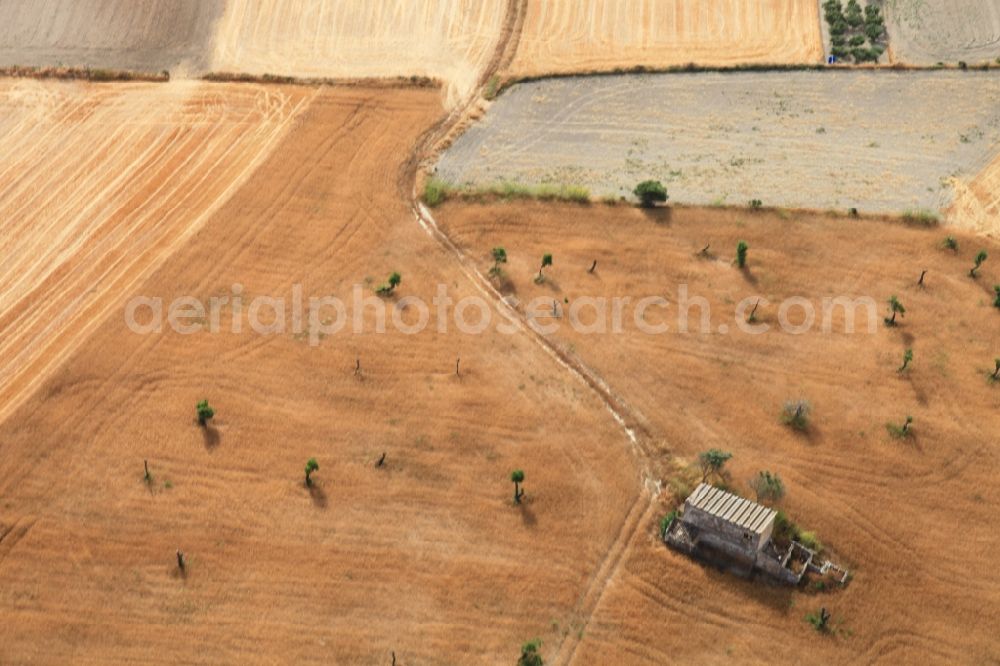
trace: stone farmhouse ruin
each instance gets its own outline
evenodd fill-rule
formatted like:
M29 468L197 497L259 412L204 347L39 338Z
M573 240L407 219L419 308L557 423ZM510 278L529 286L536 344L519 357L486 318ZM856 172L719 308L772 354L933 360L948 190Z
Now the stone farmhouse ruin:
M829 561L821 565L815 563L816 553L796 541L780 551L772 540L777 512L773 509L722 490L702 482L685 501L681 514L668 527L664 534L664 541L671 547L690 556L727 568L742 576L749 577L757 573L781 582L796 586L809 571L825 576L832 575L837 582L846 583L848 572Z

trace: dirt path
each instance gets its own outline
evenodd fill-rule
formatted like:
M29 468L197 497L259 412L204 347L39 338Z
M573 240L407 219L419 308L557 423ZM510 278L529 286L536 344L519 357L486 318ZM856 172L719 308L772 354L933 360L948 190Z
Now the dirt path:
M474 95L458 109L447 115L421 136L411 156L405 163L398 182L401 189L409 188L409 200L414 218L424 231L453 257L472 284L520 325L521 330L568 372L584 384L600 398L611 415L623 430L632 453L640 463L641 475L640 489L614 539L581 595L573 616L579 627L577 631L566 632L558 646L554 663L561 664L571 663L588 625L611 581L615 578L643 525L648 524L655 509L659 486L653 475L655 465L643 420L620 395L616 394L601 376L577 358L531 327L523 310L504 299L473 259L463 252L442 230L428 208L420 200L417 184L418 167L432 156L437 148L453 130L467 120L480 101ZM480 87L512 61L523 26L527 2L523 0L510 0L504 31L496 53L480 76Z

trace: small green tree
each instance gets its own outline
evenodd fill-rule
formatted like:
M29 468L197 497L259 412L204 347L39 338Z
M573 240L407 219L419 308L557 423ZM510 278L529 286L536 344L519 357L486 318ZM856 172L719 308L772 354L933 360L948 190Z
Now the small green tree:
M984 250L981 250L977 255L975 259L975 263L974 267L970 271L970 277L975 278L977 277L977 272L988 257L988 253Z
M995 285L994 287L995 295L994 306L1000 310L1000 285Z
M375 291L381 296L388 296L394 293L396 289L401 283L402 279L401 274L397 272L393 272L388 278L387 282L379 286Z
M895 295L892 295L888 301L891 316L884 319L885 325L891 327L897 325L896 318L897 314L901 316L905 316L906 310L905 308Z
M904 353L902 365L898 368L898 372L901 373L905 372L908 368L913 359L913 349L906 349Z
M663 184L659 181L651 180L641 182L637 185L634 191L635 196L639 198L640 202L643 207L652 207L659 203L665 203L669 198L667 190Z
M727 461L733 457L732 453L723 451L718 449L710 449L699 454L699 465L703 474L702 483L707 482L710 475L720 476Z
M511 473L511 481L515 484L514 503L520 504L525 492L520 488L520 484L524 482L525 476L524 472L521 470L516 470Z
M749 205L750 209L755 211L760 210L763 206L762 200L758 199L753 199L749 201Z
M991 376L991 380L995 382L1000 380L1000 357L995 360L995 371Z
M196 409L198 421L200 426L205 427L208 421L214 418L215 413L213 408L209 404L207 400L203 400L197 403Z
M749 245L745 241L741 240L738 242L737 249L736 262L738 267L742 269L746 267L748 250L749 250Z
M814 628L817 632L826 633L829 631L829 622L831 618L831 615L825 607L820 609L818 613L813 613L807 614L806 619Z
M311 477L312 473L313 473L319 470L319 466L315 458L310 458L307 462L305 466L305 480L306 486L312 487L313 481Z
M543 255L539 273L536 278L536 282L540 283L544 280L544 276L543 272L545 268L553 265L553 255L548 253Z
M783 406L781 419L782 423L796 430L803 431L807 430L811 413L811 406L807 400L787 401Z
M506 250L502 247L497 247L492 250L492 257L494 261L494 265L490 272L491 275L496 276L502 275L500 265L508 262Z
M750 487L755 491L758 502L767 501L776 502L781 500L785 494L785 488L778 474L773 474L769 471L765 470L759 472L749 483Z
M909 437L911 434L911 427L914 420L912 416L907 415L903 424L899 425L892 423L888 423L886 427L890 434L895 438L902 439Z
M522 645L520 658L518 659L517 666L544 666L544 662L542 657L539 652L542 642L539 638Z
M947 236L941 246L954 252L958 252L958 244L957 239L953 236Z

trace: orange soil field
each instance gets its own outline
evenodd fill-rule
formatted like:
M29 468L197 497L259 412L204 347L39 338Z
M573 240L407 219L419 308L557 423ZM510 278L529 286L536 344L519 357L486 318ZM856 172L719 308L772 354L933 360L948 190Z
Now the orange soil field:
M341 0L294 0L290 2L271 0L229 0L216 35L213 70L315 77L375 77L419 75L442 79L448 83L448 100L451 105L472 91L500 42L508 3L504 0L486 0L471 3L460 0L433 0L419 3L408 0L378 0L374 2L345 2Z
M588 600L617 562L616 548L649 503L640 499L641 477L629 441L594 393L564 370L527 335L398 334L332 335L315 348L294 334L218 333L139 335L128 330L117 308L39 390L0 427L0 663L235 662L389 663L391 650L405 663L511 663L523 641L539 636L552 648L580 630ZM352 285L399 270L405 278L400 293L433 296L436 284L447 284L454 299L479 293L448 254L420 228L398 194L400 166L418 137L442 112L437 90L322 89L251 178L148 279L129 288L126 296L209 298L242 283L245 295L285 296L296 282L308 294L350 296ZM218 411L214 426L202 432L194 418L194 404L206 396ZM527 504L513 507L510 471L526 470ZM302 466L312 456L321 464L313 493L303 485ZM188 555L187 574L179 575L173 558L178 547ZM154 482L144 485L142 460L149 459ZM218 106L239 93L219 88ZM382 451L388 454L385 468L374 467ZM462 377L454 376L455 357L461 357ZM354 376L355 358L362 360L362 378Z
M789 493L782 506L792 518L817 535L855 575L847 589L824 593L754 584L697 564L669 550L654 538L662 509L637 533L578 644L558 653L579 663L798 663L994 663L1000 656L994 632L1000 606L1000 576L994 568L997 451L992 434L1000 425L1000 388L986 379L1000 353L992 286L1000 282L997 243L950 230L846 218L681 208L648 213L625 207L447 203L436 212L440 225L485 272L491 247L504 246L511 260L505 270L512 290L523 303L537 296L572 303L585 297L666 295L671 309L655 310L649 321L671 325L668 335L641 334L627 315L620 335L587 335L564 327L551 338L564 353L600 376L628 404L654 457L693 460L698 452L714 447L733 452L729 483L739 492L753 496L747 481L762 468L781 474ZM843 334L844 314L835 315L833 334L772 332L755 336L735 331L735 304L756 294L769 299L758 314L761 322L776 328L778 303L794 295L809 298L821 315L821 298L870 296L878 302L878 331L870 335L861 311L856 335ZM683 284L711 305L711 334L677 333L678 289ZM801 397L813 404L813 423L808 435L799 435L779 423L783 402ZM803 618L821 606L831 609L837 629L831 637L818 636ZM908 309L898 329L884 328L885 301L895 293ZM885 423L901 423L907 414L915 416L915 436L906 442L890 438ZM532 280L543 252L555 254L549 281L540 287ZM749 241L749 270L743 273L731 264L739 239ZM981 247L992 255L977 281L967 275ZM945 233L955 233L961 249L953 254L940 246ZM896 373L906 347L916 354L909 373ZM923 269L929 269L925 290L915 285ZM593 324L594 309L583 309L581 320ZM719 256L698 257L706 245ZM801 323L801 310L793 310L792 323ZM715 332L725 323L732 332Z
M111 308L120 307L123 294L198 229L275 147L312 91L252 86L211 86L198 83L101 85L9 80L0 83L0 230L0 250L5 258L0 273L0 418L16 408L26 391L34 388L88 335Z
M636 66L665 67L695 63L705 66L725 66L749 63L819 63L824 56L817 2L813 0L714 0L694 3L681 0L573 0L567 1L529 0L524 27L510 73L515 76L611 70Z

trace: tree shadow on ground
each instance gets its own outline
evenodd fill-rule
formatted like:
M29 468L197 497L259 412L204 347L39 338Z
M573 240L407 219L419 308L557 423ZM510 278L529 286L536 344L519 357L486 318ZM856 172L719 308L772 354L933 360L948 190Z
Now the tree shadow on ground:
M217 428L210 424L201 427L202 434L205 447L210 450L215 448L221 443L221 435Z
M657 224L669 225L672 220L672 215L673 209L668 206L659 206L655 207L640 207L640 210L644 217Z
M309 486L309 493L314 505L318 508L325 509L328 503L327 496L322 487L314 482L313 485Z

